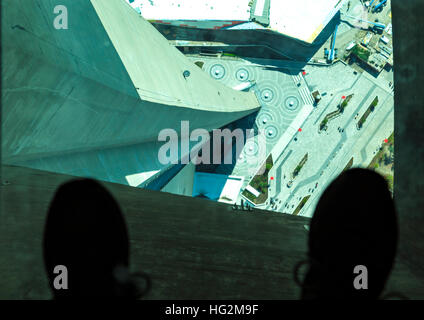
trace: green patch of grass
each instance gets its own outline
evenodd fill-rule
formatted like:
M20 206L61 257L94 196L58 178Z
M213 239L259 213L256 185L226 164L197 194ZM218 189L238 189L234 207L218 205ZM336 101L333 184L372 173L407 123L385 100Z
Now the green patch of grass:
M254 197L256 196L246 190L245 189L242 193L242 195L254 203L256 202L254 201L258 198Z
M242 193L243 197L244 196L254 203L259 204L263 203L267 200L268 196L268 191L269 185L268 178L268 174L272 167L273 162L271 154L267 159L265 164L265 170L263 174L257 175L253 178L249 185L261 194L257 197L245 189ZM264 168L263 166L260 171L262 171Z
M353 96L353 94L352 94L348 96L344 99L344 100L339 106L339 110L342 114L343 113L346 107Z
M371 104L369 108L370 108L371 111L375 111L374 110L378 103L378 96L376 96Z
M200 61L196 61L195 64L196 65L201 69L203 69L204 63L205 62Z
M368 117L370 113L374 111L375 106L377 106L378 102L378 96L376 96L373 101L362 116L358 122L357 126L359 127L357 128L362 128L363 125Z
M293 211L293 215L298 215L300 211L304 206L310 197L310 195L309 195L305 197L304 197L296 208L294 212Z
M371 54L369 50L359 45L356 45L352 50L352 54L353 54L361 60L365 61L363 62L368 62L370 55Z
M325 129L328 122L328 120L326 116L321 123L320 126L320 130L324 130Z
M238 56L232 53L223 53L222 56L236 57Z
M293 178L297 176L300 172L300 171L306 162L308 158L308 153L305 154L305 155L299 163L295 169L292 174Z

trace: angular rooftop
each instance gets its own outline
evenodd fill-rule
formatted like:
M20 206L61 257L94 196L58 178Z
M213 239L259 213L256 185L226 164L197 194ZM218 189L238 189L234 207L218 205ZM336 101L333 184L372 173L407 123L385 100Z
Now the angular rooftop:
M158 2L146 0L127 0L134 8L138 8L144 18L149 20L178 21L195 21L199 22L198 27L202 29L202 21L220 21L245 22L246 28L251 28L252 24L247 22L254 20L263 24L265 23L268 29L310 43L314 40L339 10L346 0L300 0L296 1L284 0L234 0L230 1L224 0L218 0L212 1L208 0L162 0ZM237 24L236 29L243 29L243 24ZM263 27L258 23L257 28L262 29Z

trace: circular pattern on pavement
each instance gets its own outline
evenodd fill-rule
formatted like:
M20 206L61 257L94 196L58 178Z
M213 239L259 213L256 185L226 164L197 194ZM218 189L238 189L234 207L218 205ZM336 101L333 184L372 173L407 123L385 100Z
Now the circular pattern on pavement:
M270 80L263 80L258 83L259 94L260 100L264 105L268 105L277 106L281 103L281 98L284 93L282 89L283 88L279 86L277 82Z
M292 111L294 111L298 109L300 105L300 101L299 100L296 96L292 95L287 97L286 98L284 102L284 107L289 110Z
M272 124L276 125L279 129L281 133L285 127L289 124L285 125L285 121L282 121L282 116L281 118L280 112L277 108L265 106L260 111L255 120L257 128L260 130L264 130L267 125Z
M248 156L254 156L258 154L259 148L258 142L254 140L250 140L245 144L244 151L245 155Z
M249 72L246 68L239 68L236 72L235 77L236 75L236 79L243 82L249 80L250 73Z
M267 103L271 103L273 101L275 93L271 88L267 88L263 90L262 90L260 96L262 101Z
M225 67L221 64L215 64L211 67L210 71L210 75L214 78L218 80L219 80L225 77L226 71Z
M263 133L268 143L270 142L274 142L276 140L280 137L280 131L277 125L273 124L268 124L264 129Z
M235 70L232 75L234 76L236 80L241 81L253 80L257 81L258 76L257 67L255 67L249 64L245 63L238 63L240 62L232 64L232 69ZM243 80L239 77L243 75L244 72L245 76L244 74L245 79Z
M261 165L265 159L267 153L266 140L263 135L260 134L256 136L249 139L246 143L244 147L242 152L239 157L235 168L234 169L233 174L248 175L255 175L260 168Z
M276 119L275 118L271 113L272 112L267 111L263 111L262 113L261 111L256 120L256 122L258 127L263 127L269 123L270 122Z

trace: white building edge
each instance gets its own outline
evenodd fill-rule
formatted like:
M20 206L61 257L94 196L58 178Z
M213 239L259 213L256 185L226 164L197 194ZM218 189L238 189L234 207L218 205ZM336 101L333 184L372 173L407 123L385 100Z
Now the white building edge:
M166 0L156 1L152 0L125 0L146 19L155 23L171 24L177 26L204 29L267 29L311 44L339 10L346 0L298 0L294 1L284 0Z

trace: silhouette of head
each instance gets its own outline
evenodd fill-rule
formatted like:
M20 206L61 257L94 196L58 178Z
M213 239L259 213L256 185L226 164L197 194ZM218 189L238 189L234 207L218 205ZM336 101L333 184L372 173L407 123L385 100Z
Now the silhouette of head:
M69 181L58 188L49 208L44 234L43 249L45 266L51 288L55 298L84 297L132 297L134 293L128 278L129 252L129 243L126 225L118 204L107 190L94 180L87 179ZM57 265L66 266L68 279L68 289L56 289L53 282L59 275L53 271Z
M317 205L310 224L308 246L309 268L302 286L302 299L376 299L381 295L393 265L396 252L398 236L397 218L393 201L385 179L373 171L356 168L344 172L329 185L322 195ZM354 272L355 266L366 266L367 274L362 270ZM367 287L368 289L357 289L354 285L355 277L360 283L362 288Z

